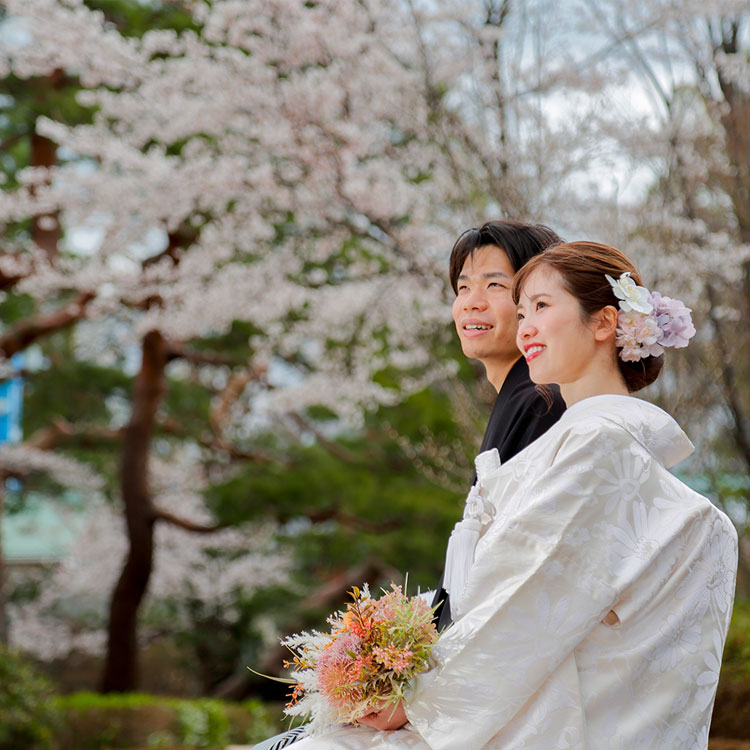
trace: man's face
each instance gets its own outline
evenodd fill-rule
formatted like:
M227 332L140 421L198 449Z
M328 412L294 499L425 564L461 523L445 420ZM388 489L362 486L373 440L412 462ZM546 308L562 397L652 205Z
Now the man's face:
M517 330L516 307L511 298L510 290L514 270L505 252L496 246L488 245L478 248L465 262L457 281L458 292L452 308L453 317L464 354L468 357L482 361L489 373L495 363L503 365L516 360L520 354L515 342Z

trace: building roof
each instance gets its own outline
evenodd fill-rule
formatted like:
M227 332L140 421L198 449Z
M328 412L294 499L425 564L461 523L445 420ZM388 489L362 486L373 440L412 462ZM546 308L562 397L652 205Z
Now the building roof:
M2 550L7 563L12 564L54 562L62 558L66 553L78 534L85 519L85 508L79 503L72 503L66 498L54 498L30 493L21 510L13 513L6 513L2 520Z

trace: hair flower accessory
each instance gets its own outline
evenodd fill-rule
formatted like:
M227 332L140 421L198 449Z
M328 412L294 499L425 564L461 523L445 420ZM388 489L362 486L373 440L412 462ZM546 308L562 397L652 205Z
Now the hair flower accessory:
M691 310L685 306L683 302L662 295L654 291L652 298L654 309L653 313L663 334L661 345L669 347L682 348L686 347L690 338L696 333L690 314Z
M615 295L620 301L619 306L622 311L626 312L635 311L646 314L651 312L653 308L650 291L644 287L638 286L630 277L630 272L624 272L616 282L610 275L605 274L605 277L612 287Z
M696 332L691 319L690 310L681 301L666 297L657 292L652 293L644 287L636 284L630 276L630 272L624 272L617 280L606 274L604 274L619 301L618 326L616 333L616 346L621 348L619 357L624 361L638 361L648 356L660 356L666 347L681 348L687 346L688 341Z

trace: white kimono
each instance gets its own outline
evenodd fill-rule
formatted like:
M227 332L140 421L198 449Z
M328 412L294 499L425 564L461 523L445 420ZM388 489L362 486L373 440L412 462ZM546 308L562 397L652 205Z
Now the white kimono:
M365 727L344 727L294 743L295 750L407 750L705 750L725 637L731 615L737 563L737 535L729 518L667 471L694 450L690 442L669 414L646 402L625 396L596 396L573 405L549 431L483 480L480 491L493 517L484 524L454 624L442 634L433 650L434 668L417 678L405 709L411 723L396 732L378 732Z

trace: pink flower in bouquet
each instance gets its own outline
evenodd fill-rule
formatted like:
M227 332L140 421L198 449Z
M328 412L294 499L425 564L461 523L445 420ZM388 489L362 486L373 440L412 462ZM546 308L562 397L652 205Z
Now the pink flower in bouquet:
M399 674L404 672L410 665L410 659L413 655L412 649L408 648L401 649L390 647L391 648L377 647L373 650L373 654L377 662Z
M329 700L336 705L344 707L360 698L360 691L356 688L346 688L356 681L362 666L357 663L361 647L361 641L359 637L351 633L345 633L340 637L331 641L318 658L314 668L318 681L320 692Z

